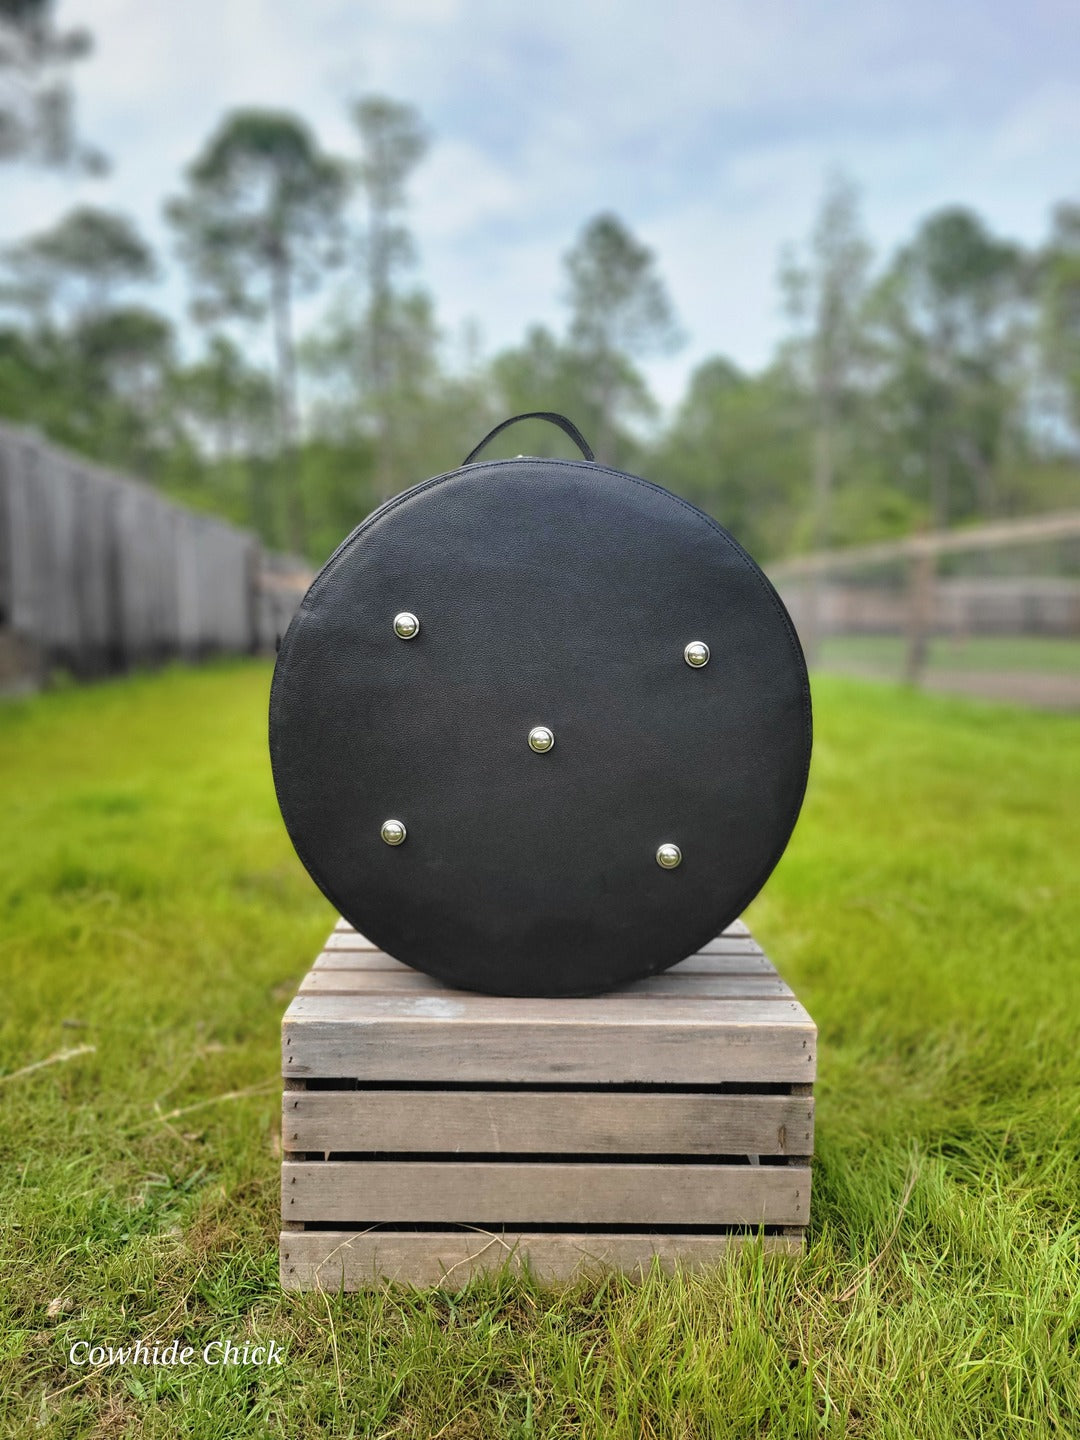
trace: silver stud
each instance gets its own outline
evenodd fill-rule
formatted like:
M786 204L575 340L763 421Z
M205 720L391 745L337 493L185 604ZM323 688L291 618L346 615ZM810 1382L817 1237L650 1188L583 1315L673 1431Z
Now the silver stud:
M664 869L674 869L680 865L682 858L681 848L672 843L663 843L656 852L657 863Z
M537 726L530 731L528 737L528 744L535 753L547 753L554 747L555 737L552 731L547 726Z
M420 623L418 617L410 612L400 612L394 617L393 626L396 635L403 640L410 640L416 637L420 631Z
M701 641L694 641L687 644L684 650L684 658L686 663L693 668L701 668L709 662L710 652L708 645Z
M407 831L404 823L396 819L387 819L381 826L381 838L388 845L394 847L401 845L406 839Z

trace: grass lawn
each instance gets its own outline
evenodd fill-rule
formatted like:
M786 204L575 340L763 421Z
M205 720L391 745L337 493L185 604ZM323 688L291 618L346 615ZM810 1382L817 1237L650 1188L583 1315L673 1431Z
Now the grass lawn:
M943 1437L1080 1436L1080 886L1077 882L1080 720L933 697L828 676L816 682L817 746L808 801L796 838L749 920L821 1026L812 1244L801 1262L765 1261L756 1250L699 1275L585 1281L559 1293L504 1274L450 1295L401 1290L354 1296L286 1296L277 1288L279 1020L286 1001L328 929L332 915L294 859L275 807L264 741L269 668L252 663L70 690L0 708L0 936L5 1002L0 1018L0 1266L0 1432L15 1436L380 1436L488 1440L492 1437ZM287 1360L279 1367L81 1370L66 1359L74 1340L130 1345L137 1338L277 1340ZM93 1046L65 1062L22 1071L58 1051Z
M1054 637L1024 636L971 636L966 638L934 637L928 647L927 666L932 671L1008 671L1071 675L1080 675L1080 640ZM822 660L828 666L838 668L853 666L895 675L902 675L908 643L903 636L875 635L828 636L822 643Z

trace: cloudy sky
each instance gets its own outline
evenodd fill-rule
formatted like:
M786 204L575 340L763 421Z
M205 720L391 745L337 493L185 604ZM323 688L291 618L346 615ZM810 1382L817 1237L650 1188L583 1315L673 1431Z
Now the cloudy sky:
M373 89L417 104L434 140L413 187L412 223L422 248L420 278L436 293L441 320L451 334L475 318L487 351L517 340L532 318L562 324L560 259L585 219L602 209L615 209L655 250L688 339L680 354L647 366L660 398L674 401L693 363L719 351L750 367L763 363L782 327L775 282L779 250L808 232L826 173L841 168L861 185L866 226L880 253L908 235L921 216L947 202L975 206L998 230L1031 242L1042 236L1053 202L1080 195L1080 4L1073 0L575 0L529 5L508 0L198 0L60 0L60 19L93 30L97 54L78 71L79 112L84 135L113 156L109 178L79 183L8 169L0 182L0 240L48 224L76 199L123 208L164 246L160 204L226 107L241 105L291 107L305 114L330 149L351 145L343 102ZM158 303L180 308L184 293L177 277L164 283Z

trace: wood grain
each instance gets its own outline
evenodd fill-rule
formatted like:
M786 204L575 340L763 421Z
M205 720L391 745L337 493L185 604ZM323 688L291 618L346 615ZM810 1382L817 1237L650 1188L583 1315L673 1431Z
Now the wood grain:
M378 951L378 946L350 928L348 929L336 929L328 938L323 948L327 951Z
M666 973L638 981L611 991L611 995L646 1000L655 996L668 995L686 999L701 998L793 998L793 991L777 976L766 972L754 975L684 972L680 974ZM436 994L454 995L458 992L418 972L403 968L395 971L365 967L311 970L300 984L299 993L305 995L336 994Z
M762 999L713 999L694 997L688 978L686 991L653 996L648 1008L639 1004L637 996L620 991L582 998L505 997L441 987L428 993L386 992L371 994L296 995L289 1005L283 1021L290 1032L314 1021L363 1026L404 1022L444 1028L488 1026L513 1029L523 1037L536 1032L555 1036L562 1030L586 1025L600 1031L592 1037L597 1040L606 1028L630 1025L652 1029L688 1026L775 1024L795 1026L806 1023L806 1012L797 1000L787 1000L778 1005Z
M811 1082L816 1070L816 1028L799 1002L780 999L680 999L659 995L649 1004L618 996L566 1001L512 1000L453 992L447 995L297 995L283 1021L283 1074L292 1080L317 1077L388 1081L455 1080L462 1084L514 1082L718 1084L732 1081Z
M283 1098L282 1141L287 1152L405 1152L545 1154L810 1155L813 1147L813 1100L803 1096L737 1094L391 1090L329 1091L286 1091Z
M613 1269L632 1275L647 1273L655 1261L667 1272L679 1267L691 1269L713 1264L731 1250L758 1243L767 1254L799 1255L805 1246L801 1236L771 1235L716 1235L655 1233L625 1234L530 1233L349 1231L281 1232L281 1284L288 1289L360 1290L387 1280L419 1286L460 1287L473 1275L503 1268L521 1269L526 1264L544 1282L564 1282Z
M286 1161L282 1167L282 1219L289 1222L339 1222L349 1227L382 1222L413 1222L508 1226L555 1223L574 1225L802 1225L809 1213L810 1170L799 1165L780 1166L583 1162L409 1162Z
M698 973L717 974L777 974L772 964L759 950L742 950L729 954L701 954L690 957L662 973L666 975ZM348 970L385 971L397 974L421 974L380 951L323 950L313 962L313 970Z
M377 948L361 936L348 921L339 916L335 924L332 934L356 936L361 939L366 947ZM727 937L749 937L751 932L741 919L737 919L725 928L722 934Z
M602 996L567 1000L498 997L455 990L396 961L340 921L283 1019L282 1283L291 1288L359 1288L389 1278L416 1284L454 1286L480 1270L527 1263L544 1279L561 1281L590 1270L707 1265L734 1247L757 1242L752 1229L765 1223L777 1232L761 1238L766 1251L799 1254L809 1213L817 1028L741 922L671 969ZM338 1089L311 1088L317 1082L355 1082ZM413 1223L436 1227L419 1232L396 1228ZM755 1093L730 1083L764 1087Z

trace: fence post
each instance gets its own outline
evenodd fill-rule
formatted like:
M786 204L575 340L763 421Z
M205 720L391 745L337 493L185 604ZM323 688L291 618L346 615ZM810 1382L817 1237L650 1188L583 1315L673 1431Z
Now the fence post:
M917 686L921 683L927 660L932 624L936 557L928 552L917 550L909 559L906 615L907 643L903 679L909 684Z

